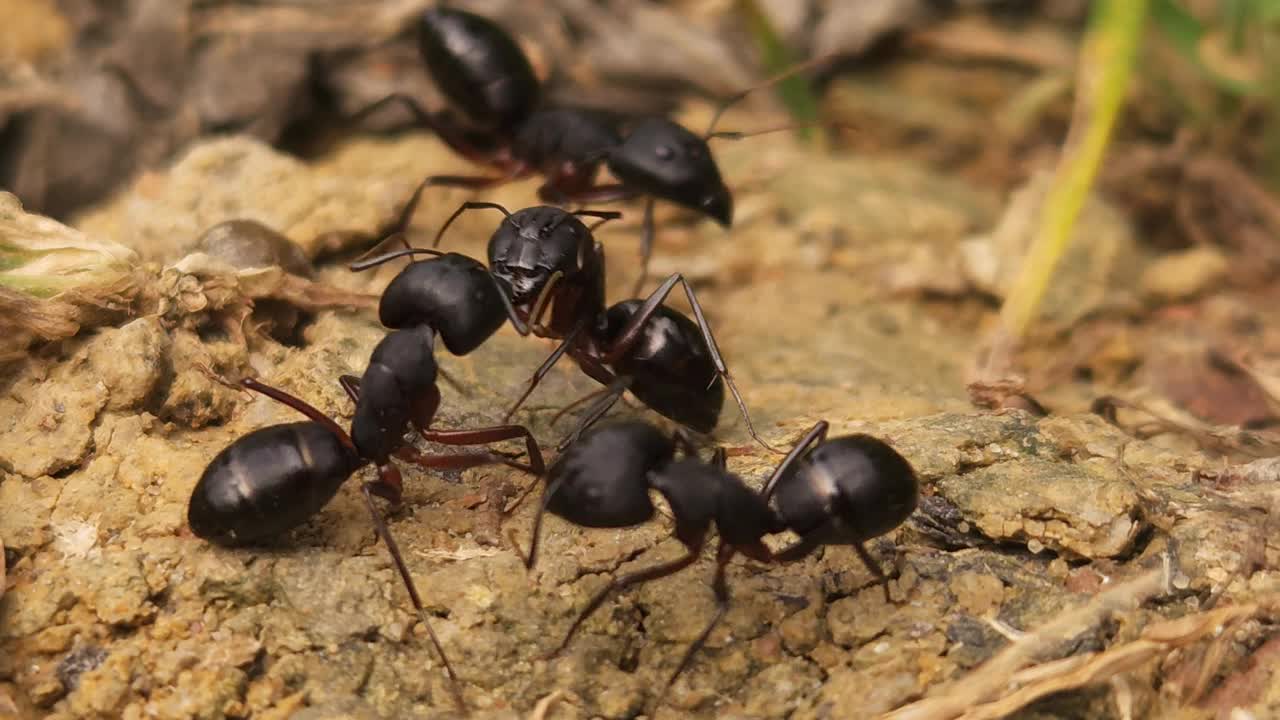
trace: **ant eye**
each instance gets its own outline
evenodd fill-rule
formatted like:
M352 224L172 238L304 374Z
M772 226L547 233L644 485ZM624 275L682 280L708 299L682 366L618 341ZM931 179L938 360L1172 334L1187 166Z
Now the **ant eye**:
M675 154L675 152L673 148L667 145L660 145L655 148L655 155L660 160L669 160L673 158Z

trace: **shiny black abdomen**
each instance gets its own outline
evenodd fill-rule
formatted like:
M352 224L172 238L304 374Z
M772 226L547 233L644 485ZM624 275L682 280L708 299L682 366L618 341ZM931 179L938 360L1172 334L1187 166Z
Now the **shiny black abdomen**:
M821 443L802 456L779 481L774 493L779 514L792 531L805 535L828 523L844 541L860 542L882 535L904 522L916 508L919 495L918 479L910 463L885 442L868 435L856 434L832 438Z
M659 306L630 351L612 367L618 375L631 376L634 380L630 387L631 392L647 406L666 417L703 433L710 433L717 425L724 399L724 387L696 323L677 311L665 306ZM607 349L628 321L643 303L639 300L627 300L610 307L606 315L607 323L602 344Z
M221 545L242 545L279 535L305 522L331 500L341 485L362 463L332 432L318 423L307 421L260 428L238 439L215 456L196 485L188 507L188 524L197 536Z
M500 290L481 263L465 255L450 253L442 256L412 263L394 278L384 291L379 306L379 317L384 326L397 329L428 325L436 329L449 351L456 355L463 355L477 348L497 331L508 318Z
M478 130L512 130L533 111L539 101L540 85L532 66L515 40L496 23L482 16L456 9L436 7L423 12L418 23L419 50L425 65L439 88L456 108L460 108Z

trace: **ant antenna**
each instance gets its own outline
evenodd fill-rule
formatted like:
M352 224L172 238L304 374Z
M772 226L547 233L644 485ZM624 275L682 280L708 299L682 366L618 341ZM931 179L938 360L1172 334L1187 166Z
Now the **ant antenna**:
M599 218L599 221L590 226L588 230L593 231L601 225L609 221L622 218L622 213L618 211L604 211L584 209L579 209L568 213L568 215Z
M704 139L730 136L715 132L715 126L727 110L732 106L747 97L750 93L776 84L806 70L826 65L835 59L836 53L825 54L793 65L759 84L740 91L726 98L716 109L704 135ZM768 132L784 129L796 129L808 125L795 125L767 131ZM731 134L746 138L746 134Z
M423 254L440 256L448 254L439 250L424 248L410 248L394 251L378 256L358 260L350 265L349 269L353 271L362 271L401 257Z
M435 237L432 247L438 247L444 234L451 224L462 214L470 210L481 209L495 209L500 211L509 219L512 213L499 203L479 201L468 201L460 205L442 226Z

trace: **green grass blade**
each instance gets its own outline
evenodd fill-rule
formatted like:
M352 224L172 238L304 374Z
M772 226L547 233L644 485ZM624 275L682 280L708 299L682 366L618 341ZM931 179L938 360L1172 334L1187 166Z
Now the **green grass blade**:
M1077 82L1076 111L1069 137L1043 208L1036 236L1001 311L1002 329L1007 339L1015 343L1021 339L1034 318L1057 265L1068 246L1076 220L1093 185L1124 101L1146 21L1148 0L1102 0L1095 8L1096 14L1081 51Z
M769 76L788 70L797 60L756 0L736 0L736 7L760 51L763 63ZM803 138L808 139L816 137L822 142L820 128L813 126L819 121L819 104L806 78L800 74L778 82L775 93L796 123L810 126L798 128L797 133Z

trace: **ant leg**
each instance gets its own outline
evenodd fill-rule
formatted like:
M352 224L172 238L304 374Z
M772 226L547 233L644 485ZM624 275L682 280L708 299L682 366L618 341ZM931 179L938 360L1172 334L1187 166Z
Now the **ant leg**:
M560 409L552 418L550 422L551 426L557 424L562 417L574 409L584 404L602 397L619 391L612 382L610 385L595 391L589 393L572 401ZM619 378L615 383L621 382L622 378Z
M531 465L519 463L504 455L491 452L426 455L408 446L401 447L395 454L400 459L425 468L444 469L463 469L491 464L504 464L526 472L541 474L544 463L540 450L531 433L521 426L510 426L512 434L487 440L479 439L469 442L462 441L456 436L471 433L483 433L489 431L500 431L505 428L486 428L474 431L432 431L415 422L424 438L441 443L461 445L479 444L517 437L526 436L530 455ZM360 380L353 375L343 375L338 379L353 403L358 401Z
M601 360L604 365L612 365L627 353L639 338L644 325L653 315L677 283L681 284L693 310L695 319L717 372L731 391L743 417L749 433L759 444L772 452L779 452L760 437L755 429L746 406L735 384L723 359L695 293L681 273L674 273L646 299L644 303L629 320L618 335L616 340Z
M727 450L722 446L716 448L713 454L711 461L712 466L722 470L727 469Z
M578 440L582 432L595 423L609 411L623 395L629 387L632 381L631 376L622 376L615 379L599 392L586 396L588 399L594 395L600 394L604 396L590 408L572 432L567 435L557 446L557 451L562 452L572 444Z
M439 469L460 470L487 465L503 464L528 472L528 466L516 462L509 457L495 452L462 453L450 454L436 454L428 455L408 446L403 446L394 452L395 457L403 461L428 469Z
M633 199L642 195L642 191L631 188L623 184L607 184L605 185L598 185L557 195L566 203L571 202L582 204L605 203L619 202Z
M631 294L638 297L648 276L648 270L655 234L654 212L655 200L651 197L647 199L643 216L640 255L640 272Z
M489 154L481 150L466 139L465 131L453 122L443 113L429 113L415 98L403 93L392 93L362 108L347 118L348 123L356 124L390 104L399 104L413 115L418 124L431 130L449 147L454 151L477 164L488 164L491 160Z
M530 431L522 425L504 425L476 429L434 430L420 427L419 432L425 440L451 445L477 445L524 437L526 442L527 450L530 461L528 465L514 465L536 475L542 475L545 471L544 459L536 440Z
M669 576L692 565L697 561L702 546L689 547L687 555L676 560L651 567L617 578L595 595L575 620L558 648L546 656L548 660L563 652L580 626L603 602L609 595L633 585L639 584Z
M401 553L382 515L378 510L373 500L373 494L382 495L377 483L370 482L362 485L362 493L374 524L376 532L388 550L411 600L413 606L446 670L455 701L464 714L470 713L463 697L459 680L444 651L442 644L430 625L429 618ZM393 466L385 465L380 468L381 485L399 486L399 473Z
M349 435L336 422L319 410L302 400L284 391L265 384L252 378L246 378L241 381L241 386L257 392L298 411L311 420L321 425L334 434L347 449L354 453L356 452L355 446Z
M512 543L525 565L527 570L531 570L535 564L540 540L541 525L551 499L563 483L563 477L556 477L544 490L540 504L535 516L534 522L531 532L530 548L527 555L520 553L518 544L512 537Z
M700 634L686 651L676 669L668 679L659 693L655 705L660 706L669 688L688 666L694 656L705 644L713 630L722 620L729 610L731 597L727 586L726 575L727 564L733 553L727 544L722 541L717 554L717 562L712 585L717 605L716 613Z
M531 377L528 386L518 400L506 413L502 419L505 424L523 404L543 378L560 359L576 340L578 336L586 327L585 319L577 324L566 336L559 346L553 351Z
M760 492L762 499L768 501L776 488L778 482L800 455L815 443L824 441L827 436L829 425L826 421L818 421L792 449L784 459L777 467Z
M794 544L773 555L773 559L779 562L794 562L802 559L826 543L820 533L801 538ZM862 542L853 542L853 547L868 570L882 587L886 603L892 603L889 586L889 580L879 565L866 549Z
M891 599L888 578L884 573L878 562L877 563L867 550L862 542L856 542L854 547L860 558L866 567L879 582L882 586L886 603L890 603Z

